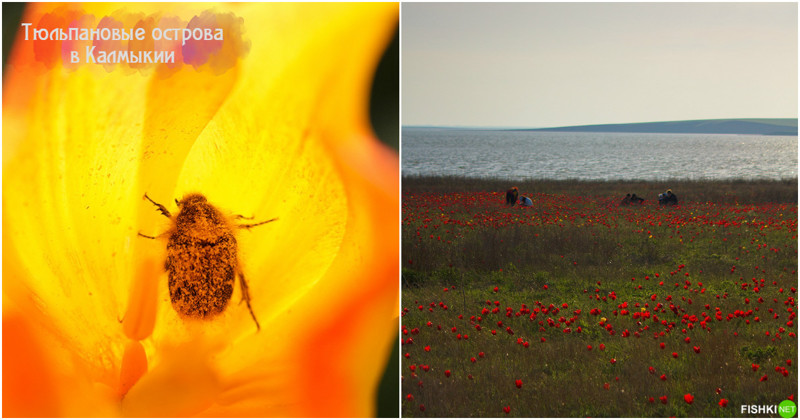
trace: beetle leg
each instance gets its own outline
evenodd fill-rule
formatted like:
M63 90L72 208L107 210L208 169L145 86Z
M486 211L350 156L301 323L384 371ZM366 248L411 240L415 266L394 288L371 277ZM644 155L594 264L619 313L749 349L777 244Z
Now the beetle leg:
M143 198L144 198L148 200L156 206L161 213L165 216L169 218L171 218L171 214L170 213L166 208L166 207L162 205L157 203L147 196L146 192Z
M243 229L248 229L248 230L253 227L254 227L278 220L278 218L274 218L272 219L252 224L248 224L238 225L238 228Z
M241 304L241 300L245 301L253 319L256 324L258 332L260 330L260 326L252 309L250 302L250 298L247 283L242 272L239 270L238 274L240 282L240 286L242 291L242 298L240 301Z
M254 216L247 217L239 214L235 215L234 218L238 220L239 219L245 219L250 220L254 219Z
M138 236L139 236L150 239L157 239L157 237L145 235L140 232L139 231Z

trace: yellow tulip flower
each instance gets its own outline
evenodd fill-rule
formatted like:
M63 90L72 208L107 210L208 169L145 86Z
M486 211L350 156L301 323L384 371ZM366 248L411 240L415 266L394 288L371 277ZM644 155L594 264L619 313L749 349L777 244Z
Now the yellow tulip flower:
M366 114L372 72L397 23L399 5L390 3L326 4L38 3L29 5L22 20L28 30L82 28L164 29L224 28L224 40L182 44L173 40L26 40L21 26L3 78L3 416L65 416L346 417L374 415L376 387L397 334L399 249L398 158L374 139ZM253 313L262 327L258 330L236 283L231 301L222 313L210 320L181 317L171 305L164 266L167 238L146 239L166 232L172 223L142 196L146 194L175 214L179 211L173 200L195 191L228 214L277 221L236 233L240 267L247 280ZM94 46L94 51L176 51L174 63L94 62L83 54ZM73 50L83 58L72 61Z

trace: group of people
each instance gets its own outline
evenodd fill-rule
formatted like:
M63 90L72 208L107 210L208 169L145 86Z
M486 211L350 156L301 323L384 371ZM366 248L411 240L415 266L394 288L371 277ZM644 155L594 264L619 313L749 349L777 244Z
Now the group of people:
M639 197L634 193L635 194L628 193L625 197L620 204L624 206L634 204L640 204L645 201L644 200L643 198Z
M660 205L677 205L678 201L677 197L670 188L667 191L658 195L658 201ZM621 201L620 205L625 206L635 204L640 204L644 202L643 198L639 197L635 194L628 193L622 201Z
M519 192L517 187L512 187L511 189L507 190L506 195L506 204L512 206L516 204L518 199L520 205L524 207L533 205L533 202L531 198L526 196L519 196Z
M516 186L506 191L506 205L513 206L519 201L520 206L526 207L534 205L531 198L527 196L520 196L518 188ZM678 201L677 197L670 188L667 191L658 195L658 201L660 205L677 205ZM620 204L621 206L625 206L637 204L642 204L645 200L634 193L628 193L622 200Z
M660 205L677 205L678 201L677 196L673 193L671 189L669 189L664 193L660 193L658 196L658 200Z

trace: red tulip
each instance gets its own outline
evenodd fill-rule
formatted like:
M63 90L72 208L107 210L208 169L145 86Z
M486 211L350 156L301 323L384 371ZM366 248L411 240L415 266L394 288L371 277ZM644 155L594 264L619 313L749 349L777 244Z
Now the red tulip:
M660 400L662 404L667 404L667 396L663 396L659 397Z
M504 408L503 406L503 410L506 414L510 413L511 408L509 407L511 406L505 406Z
M677 358L678 357L678 353L677 352L673 352L672 355L673 358Z
M522 380L518 379L515 382L515 384L517 388L521 388L523 384Z
M694 397L690 394L685 394L684 397L685 402L688 404L692 404L694 400Z
M449 378L451 375L451 371L449 370L445 370L444 375L445 373L445 376Z
M728 402L729 402L728 400L723 398L723 399L720 400L718 404L719 404L720 407L727 407Z

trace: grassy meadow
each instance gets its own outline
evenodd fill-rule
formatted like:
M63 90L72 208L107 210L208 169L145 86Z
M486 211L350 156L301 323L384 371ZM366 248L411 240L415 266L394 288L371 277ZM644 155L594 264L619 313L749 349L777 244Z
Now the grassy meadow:
M403 178L402 207L402 416L407 417L741 417L741 405L774 405L797 396L797 181L514 181L445 177ZM514 185L533 200L533 207L505 206L505 190ZM659 206L654 197L670 187L680 199L678 206ZM629 192L647 199L642 205L620 206L620 201Z

